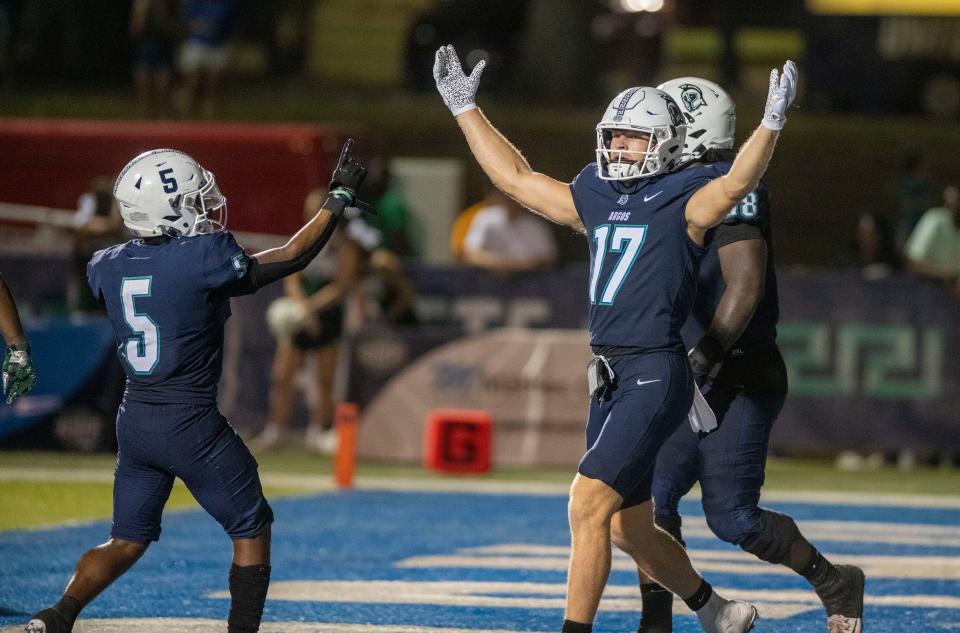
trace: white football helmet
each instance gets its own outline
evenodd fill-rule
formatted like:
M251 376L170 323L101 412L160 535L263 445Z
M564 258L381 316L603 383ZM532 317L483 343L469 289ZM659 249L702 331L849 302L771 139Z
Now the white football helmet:
M597 127L597 160L598 172L601 179L621 181L652 176L672 171L679 163L686 131L682 114L679 107L667 93L651 87L635 87L622 92L611 101ZM650 134L650 142L646 151L612 150L610 144L616 130Z
M682 77L662 83L658 88L671 95L680 106L687 125L687 131L682 160L686 161L697 159L710 148L724 149L732 149L734 144L735 124L735 104L729 95L718 84L705 79L693 77Z
M143 153L131 160L122 170L114 187L114 196L117 200L125 226L137 237L168 236L187 236L212 232L225 229L227 217L226 200L217 187L213 174L199 165L192 157L180 151L171 149L155 149Z

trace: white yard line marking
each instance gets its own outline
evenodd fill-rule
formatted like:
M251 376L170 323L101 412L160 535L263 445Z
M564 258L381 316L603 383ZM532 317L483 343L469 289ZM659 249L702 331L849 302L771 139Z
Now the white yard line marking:
M380 604L409 604L472 608L484 607L495 608L564 609L566 586L560 583L439 581L279 581L271 584L267 600L279 601ZM747 600L756 605L763 618L782 619L822 607L813 591L787 590L748 590L718 587L718 591L729 598ZM953 596L925 595L894 595L880 596L866 595L865 602L869 605L953 609L960 609L960 598ZM638 611L640 607L638 589L633 585L607 585L600 609L607 611ZM675 600L675 609L678 614L693 615L680 600ZM230 599L229 591L210 593L209 598Z

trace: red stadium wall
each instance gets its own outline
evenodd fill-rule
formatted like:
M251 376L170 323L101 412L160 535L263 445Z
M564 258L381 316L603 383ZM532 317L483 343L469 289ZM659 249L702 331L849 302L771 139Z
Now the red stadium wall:
M311 187L327 184L341 144L352 130L335 126L300 124L255 124L192 122L151 122L29 119L0 119L0 202L72 209L91 178L102 175L114 178L129 160L142 151L159 147L176 148L189 154L214 173L221 190L228 199L229 227L234 230L288 235L301 226L303 199ZM365 142L358 138L358 153L362 153Z

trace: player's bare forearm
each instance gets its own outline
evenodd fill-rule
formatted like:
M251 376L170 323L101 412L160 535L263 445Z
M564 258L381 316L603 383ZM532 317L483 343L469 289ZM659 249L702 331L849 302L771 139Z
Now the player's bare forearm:
M456 119L474 156L485 173L497 187L529 209L551 221L569 226L582 231L582 224L576 210L569 185L534 171L518 149L495 128L478 108L459 114Z
M780 132L770 130L763 126L759 126L740 150L728 173L706 184L695 193L687 203L686 216L692 237L702 244L703 232L719 224L732 208L757 187L770 162Z
M725 289L716 309L707 334L719 341L724 350L728 350L739 338L749 323L764 293L767 255L765 241L758 239L737 241L723 246L718 250Z
M4 278L0 274L0 334L2 334L4 341L8 346L26 342L26 338L22 326L14 299L8 288Z
M473 154L483 170L495 185L512 196L518 197L516 192L519 187L520 176L533 172L528 163L517 148L510 143L490 122L478 107L459 115L456 120L464 135Z
M720 217L720 221L732 206L740 202L743 198L756 189L771 160L780 131L773 131L761 125L753 133L747 141L741 148L727 174L718 180L722 183L728 204Z
M762 292L758 292L753 288L741 286L731 287L727 286L717 306L714 316L707 333L719 341L725 350L730 348L740 337L750 321L762 296Z
M326 233L331 222L335 224L338 218L327 209L323 208L282 246L257 253L253 256L261 265L288 262L293 262L315 247L318 242ZM304 261L304 268L309 261Z

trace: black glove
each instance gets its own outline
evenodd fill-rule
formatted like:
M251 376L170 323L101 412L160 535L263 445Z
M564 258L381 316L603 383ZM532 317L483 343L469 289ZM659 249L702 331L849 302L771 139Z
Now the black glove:
M704 335L693 349L689 352L688 357L697 385L701 386L705 383L713 380L719 371L726 352L720 342L711 335Z
M354 139L350 138L344 144L336 167L332 175L328 189L330 197L340 199L348 206L354 206L357 201L360 187L367 174L367 170L361 161L351 156L351 151Z

